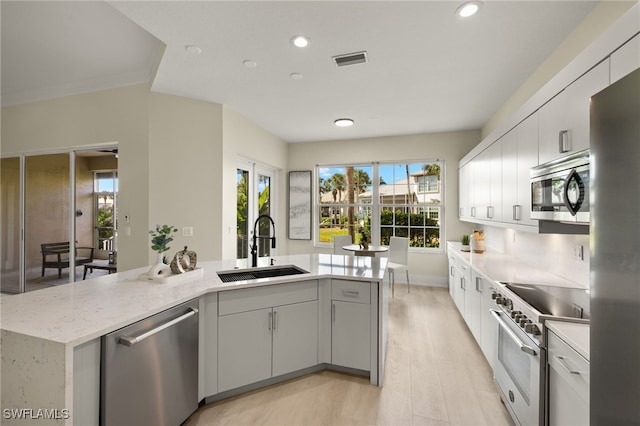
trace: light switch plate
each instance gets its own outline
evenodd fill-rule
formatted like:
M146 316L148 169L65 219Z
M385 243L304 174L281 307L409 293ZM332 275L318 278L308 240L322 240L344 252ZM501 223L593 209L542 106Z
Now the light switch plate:
M182 235L186 237L192 237L193 235L193 227L183 227L182 230Z

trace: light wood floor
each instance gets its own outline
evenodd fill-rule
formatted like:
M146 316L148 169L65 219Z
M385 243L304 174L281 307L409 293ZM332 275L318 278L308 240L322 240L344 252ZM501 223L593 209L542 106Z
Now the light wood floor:
M513 424L497 393L489 365L451 300L447 289L415 286L408 295L405 286L399 285L390 304L389 341L385 380L383 388L370 385L367 378L327 371L306 376L236 397L203 406L185 422L185 426L206 425L476 425L509 425Z

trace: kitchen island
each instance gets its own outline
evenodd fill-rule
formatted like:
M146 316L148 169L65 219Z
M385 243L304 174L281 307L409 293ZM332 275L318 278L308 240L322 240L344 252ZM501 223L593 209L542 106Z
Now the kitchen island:
M387 330L388 284L384 279L387 259L317 254L275 257L277 265L293 265L309 272L295 275L223 283L216 272L247 268L246 261L235 260L202 262L202 277L188 282L162 284L138 279L147 267L18 295L0 296L2 368L2 411L4 424L30 424L37 418L39 424L63 424L96 423L99 406L99 377L100 337L182 303L196 298L200 300L200 316L199 399L206 399L217 393L217 351L212 336L217 336L218 296L240 290L264 287L263 292L276 285L315 282L317 286L318 318L318 366L333 365L331 357L340 355L332 352L332 316L336 305L340 302L339 286L361 283L372 290L366 303L370 304L371 350L368 368L354 367L369 373L373 385L381 385L384 369ZM216 330L208 329L213 324Z

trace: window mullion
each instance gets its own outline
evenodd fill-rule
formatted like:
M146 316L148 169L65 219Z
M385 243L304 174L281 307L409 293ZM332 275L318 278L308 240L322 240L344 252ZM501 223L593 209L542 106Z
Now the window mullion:
M379 245L381 236L380 229L380 189L379 191L380 182L379 163L373 163L372 172L372 193L371 216L371 236L372 244Z

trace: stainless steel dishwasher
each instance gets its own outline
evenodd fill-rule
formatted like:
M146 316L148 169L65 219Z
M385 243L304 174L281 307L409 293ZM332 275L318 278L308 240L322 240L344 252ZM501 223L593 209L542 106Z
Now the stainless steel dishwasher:
M101 372L101 425L106 426L115 425L119 426L130 425L177 426L198 408L198 300L194 299L123 328L102 337Z

